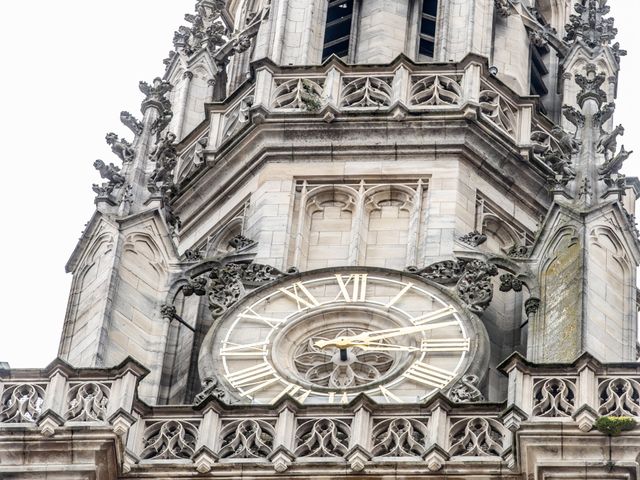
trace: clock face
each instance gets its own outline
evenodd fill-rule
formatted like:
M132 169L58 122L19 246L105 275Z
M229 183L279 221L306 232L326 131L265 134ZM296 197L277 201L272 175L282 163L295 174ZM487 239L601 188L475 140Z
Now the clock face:
M269 404L274 403L287 394L303 403L346 403L362 392L377 401L391 403L416 402L449 385L464 372L476 347L470 320L462 310L438 288L410 275L370 269L341 269L316 271L287 278L274 285L249 295L224 317L209 343L217 375L236 396L249 402Z

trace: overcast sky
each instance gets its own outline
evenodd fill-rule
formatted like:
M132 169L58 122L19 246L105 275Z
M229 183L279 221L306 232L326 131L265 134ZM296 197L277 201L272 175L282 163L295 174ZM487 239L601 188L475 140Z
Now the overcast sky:
M112 131L131 139L131 134L119 121L120 110L138 113L142 97L137 87L139 80L149 81L164 72L162 61L170 49L174 30L182 23L184 14L192 12L196 0L94 0L30 1L0 0L0 43L3 54L3 67L0 75L2 143L3 185L0 189L2 227L0 237L3 269L0 293L0 361L7 361L14 367L43 367L56 357L72 277L64 272L64 266L94 208L92 186L100 177L91 165L95 159L115 160L104 140L105 133ZM640 93L637 86L640 75L640 34L634 33L640 13L639 0L610 0L620 33L618 39L630 53L623 61L615 121L626 126L625 147L638 150L624 170L629 175L640 175L640 123L634 119Z

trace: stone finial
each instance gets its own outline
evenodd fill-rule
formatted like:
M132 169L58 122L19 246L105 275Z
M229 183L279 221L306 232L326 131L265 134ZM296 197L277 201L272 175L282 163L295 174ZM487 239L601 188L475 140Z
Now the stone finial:
M196 14L185 14L185 21L190 25L186 26L180 26L174 34L173 43L176 50L179 54L190 57L205 49L215 52L225 43L230 33L222 20L221 12L224 7L224 2L218 1L202 0L197 3L196 8Z
M159 133L169 124L173 116L171 108L171 101L165 96L171 91L173 87L169 82L157 77L153 80L151 85L143 81L139 82L139 87L142 93L146 95L142 103L141 108L143 113L150 108L155 108L159 113L158 117L151 126L152 133Z
M581 89L577 96L578 105L582 108L587 100L590 99L594 100L600 108L607 100L607 94L601 87L606 80L606 76L603 72L598 73L597 68L595 64L588 64L586 67L586 76L579 74L575 74L575 81Z
M570 16L570 22L564 27L567 33L565 40L571 43L581 40L590 48L594 48L604 45L609 45L617 34L617 30L614 26L614 18L604 18L610 12L610 8L607 4L607 0L584 0L586 1L576 3L574 7L576 14Z

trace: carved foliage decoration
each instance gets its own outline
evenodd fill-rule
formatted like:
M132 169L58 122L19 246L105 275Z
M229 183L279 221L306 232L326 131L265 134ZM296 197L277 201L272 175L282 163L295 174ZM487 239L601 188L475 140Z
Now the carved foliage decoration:
M6 385L0 399L0 423L33 423L40 417L45 392L43 386L32 384L20 384L16 385Z
M496 420L482 417L468 418L460 420L452 425L450 432L450 455L455 456L499 456L504 452L506 437L504 428Z
M392 88L391 86L392 78L380 77L360 77L356 78L345 78L340 106L348 108L363 107L382 107L391 105L392 93Z
M480 93L480 108L483 116L512 136L515 136L517 125L517 112L512 106L508 104L500 94L491 90L485 90Z
M608 0L585 0L574 4L576 14L570 15L570 22L564 27L567 33L565 40L571 42L581 39L590 47L594 48L600 45L608 45L614 39L617 34L617 30L614 26L614 18L603 18L610 12L610 7L606 4Z
M474 375L466 375L457 382L447 393L447 397L454 402L458 403L475 402L480 402L484 400L484 396L478 388L479 378Z
M541 379L534 383L533 395L534 399L533 415L540 417L570 417L575 410L576 388L574 381L568 379L554 378L548 379Z
M345 422L338 419L323 418L305 420L300 423L296 431L296 442L295 455L299 457L340 457L345 455L348 449L350 433L350 426Z
M265 458L272 452L275 433L273 426L267 422L262 420L247 419L230 422L224 426L221 433L222 443L219 454L221 458Z
M157 422L147 427L144 432L143 437L144 448L140 456L142 459L153 460L184 459L190 458L194 452L198 434L196 426L186 421L170 420L169 421Z
M291 79L278 84L273 96L273 106L277 109L292 109L302 111L316 111L320 109L322 105L322 79Z
M599 412L602 415L619 416L640 416L640 383L638 379L628 378L611 378L601 380L599 386L598 392L600 401Z
M461 278L467 263L465 260L457 261L448 260L433 264L421 270L414 267L409 267L409 271L437 283L445 285L457 283Z
M488 307L493 297L493 285L490 278L497 275L498 271L495 265L478 260L443 261L429 266L421 270L414 267L408 267L408 271L440 284L447 285L456 284L456 292L461 300L466 303L469 309L475 313L481 313Z
M460 104L462 97L461 77L452 77L441 75L433 75L435 76L419 77L415 78L410 93L410 104L417 106L427 106L456 105Z
M197 53L202 49L208 49L212 52L217 51L226 41L229 33L222 20L221 13L224 6L224 2L218 1L199 1L196 6L196 14L185 14L185 20L191 25L187 26L181 26L174 34L174 46L177 51L188 57L192 56Z
M487 236L477 231L474 231L459 237L459 240L464 243L473 247L477 247L486 242L487 240Z
M488 307L493 297L493 285L491 281L491 277L496 276L498 272L496 266L477 260L473 260L466 265L465 271L458 283L456 288L458 295L468 306L471 311L475 313L480 313Z
M373 447L372 452L373 456L401 457L412 456L422 456L426 451L427 425L420 420L408 418L396 418L381 421L374 426L373 433Z
M73 386L68 393L68 409L65 415L66 419L72 421L104 421L106 418L106 410L110 394L110 390L105 384L94 382L88 382Z
M239 300L245 291L245 287L254 288L278 279L287 274L271 266L259 264L247 264L229 263L224 266L220 265L211 269L208 276L201 276L189 280L189 284L182 292L187 296L195 294L200 296L207 295L209 300L209 308L213 317L218 317ZM292 269L291 273L295 273Z

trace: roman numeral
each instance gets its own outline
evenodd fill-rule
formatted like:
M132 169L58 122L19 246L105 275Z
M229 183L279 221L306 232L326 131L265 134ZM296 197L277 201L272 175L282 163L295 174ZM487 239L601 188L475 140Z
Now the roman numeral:
M268 325L272 328L274 328L285 321L284 319L266 317L257 313L250 308L244 312L239 315L242 319L254 320L266 323Z
M272 405L276 403L283 397L288 394L292 397L299 391L302 387L292 384L288 384L280 393L273 398L270 402Z
M270 364L266 363L260 364L240 370L230 374L226 375L227 380L236 388L241 388L252 387L248 390L244 391L243 396L248 396L263 389L279 380Z
M470 347L470 339L430 339L428 340L422 340L421 350L427 352L458 352L469 351Z
M309 397L312 392L309 390L305 390L304 392L297 397L296 398L297 401L301 403L304 403L308 397Z
M299 311L308 308L312 308L321 304L318 301L308 290L302 283L298 282L292 286L293 292L289 291L288 289L280 288L279 290L286 295L292 299L296 301ZM299 289L306 298L304 298L298 295L298 291Z
M229 342L226 342L220 352L222 356L229 357L250 357L263 356L267 354L266 347L269 342L263 342L248 344L237 344Z
M412 318L411 321L416 325L420 325L434 321L452 314L456 312L455 308L453 306L449 306L442 309L431 312L421 316Z
M399 301L404 295L405 293L413 287L413 283L409 282L411 283L406 284L404 288L393 298L384 306L387 308L389 308Z
M363 302L366 300L367 274L354 274L350 275L346 278L339 274L336 274L336 278L340 289L340 294L335 298L337 299L341 294L345 302ZM351 292L349 292L348 286L351 286Z
M445 386L454 378L455 374L452 372L438 368L422 362L416 362L402 375L405 377L422 384L440 389Z
M381 393L384 397L387 402L389 403L393 402L402 403L402 400L387 389L383 386L380 386L379 389Z

